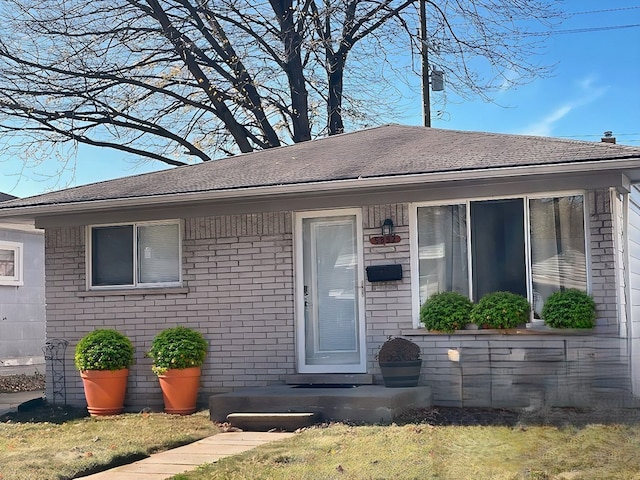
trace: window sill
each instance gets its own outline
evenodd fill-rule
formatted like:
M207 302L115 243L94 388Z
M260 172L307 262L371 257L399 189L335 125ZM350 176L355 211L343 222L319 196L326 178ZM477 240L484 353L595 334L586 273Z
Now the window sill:
M401 334L408 337L415 336L462 336L495 335L512 335L517 336L540 335L554 335L587 336L595 333L595 329L568 329L552 328L542 324L527 324L527 328L499 329L474 329L456 330L453 332L431 331L424 328L418 328L410 330L403 330Z
M129 288L125 289L91 290L77 293L78 297L92 297L111 296L144 295L154 295L177 294L185 294L189 293L189 289L185 287L160 287L156 288Z

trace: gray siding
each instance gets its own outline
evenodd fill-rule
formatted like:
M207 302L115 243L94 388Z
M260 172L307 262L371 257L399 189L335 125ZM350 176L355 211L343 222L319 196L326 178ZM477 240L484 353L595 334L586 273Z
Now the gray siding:
M36 371L44 372L44 358L42 348L45 342L44 241L42 232L31 232L0 228L0 240L21 243L23 247L23 285L19 286L0 285L0 374L29 373Z
M628 275L629 285L628 289L629 297L627 310L629 314L630 330L629 334L631 349L631 369L634 394L640 394L640 186L633 185L629 196L628 207L627 229L628 267Z

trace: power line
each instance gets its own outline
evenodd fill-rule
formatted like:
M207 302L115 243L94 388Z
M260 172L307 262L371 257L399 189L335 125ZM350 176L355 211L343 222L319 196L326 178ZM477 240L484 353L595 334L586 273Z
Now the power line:
M605 13L617 11L620 11L636 9L640 9L640 6L632 6L628 7L624 7L596 10L580 12L571 12L570 15L592 14L597 13Z
M579 139L584 138L584 139L591 138L601 138L604 136L601 134L577 134L575 135L553 135L554 137L559 138ZM612 135L616 138L620 139L620 137L640 137L640 133L615 133ZM621 145L633 143L640 143L640 138L626 138L620 140L625 143L620 143Z
M559 136L562 137L568 137L566 138L575 137L600 137L603 135L601 134L578 134L574 135L569 135ZM614 136L618 137L623 136L640 136L640 133L620 133L614 132Z
M524 36L545 36L561 34L587 33L592 32L624 29L640 27L640 24L629 24L627 25L608 26L598 27L592 27L576 29L560 30L545 32L529 32L521 34Z

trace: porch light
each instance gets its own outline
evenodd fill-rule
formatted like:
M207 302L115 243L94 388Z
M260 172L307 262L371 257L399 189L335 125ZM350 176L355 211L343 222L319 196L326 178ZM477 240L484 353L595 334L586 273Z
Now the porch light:
M394 227L393 221L389 218L386 218L381 225L381 236L370 236L370 243L376 245L383 245L393 243L397 243L401 240L399 236L393 233Z
M382 232L382 236L391 236L393 232L394 225L392 220L388 218L387 217L382 224L381 228Z

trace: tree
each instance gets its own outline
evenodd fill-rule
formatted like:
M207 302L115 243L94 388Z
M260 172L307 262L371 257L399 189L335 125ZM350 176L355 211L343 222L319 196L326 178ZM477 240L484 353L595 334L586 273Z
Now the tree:
M418 38L418 0L113 0L5 0L0 10L0 131L6 146L24 148L32 156L36 145L42 155L69 145L87 144L112 148L122 152L176 165L309 140L320 135L342 133L345 129L368 125L394 116L400 109L393 89L410 73L415 59L423 45ZM515 2L487 0L427 1L429 32L428 46L431 62L447 73L447 87L463 95L488 98L506 82L514 86L546 73L532 55L540 45L541 36L526 36L531 30L548 31L551 23L560 17L553 0Z

